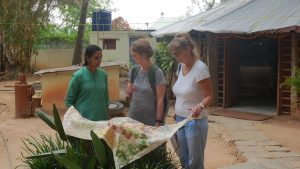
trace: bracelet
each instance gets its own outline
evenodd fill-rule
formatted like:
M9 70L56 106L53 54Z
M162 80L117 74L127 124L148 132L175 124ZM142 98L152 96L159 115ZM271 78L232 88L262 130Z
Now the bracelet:
M163 122L162 120L156 120L156 122L160 123L164 123Z
M204 107L206 106L202 103L199 104L202 109L206 108Z

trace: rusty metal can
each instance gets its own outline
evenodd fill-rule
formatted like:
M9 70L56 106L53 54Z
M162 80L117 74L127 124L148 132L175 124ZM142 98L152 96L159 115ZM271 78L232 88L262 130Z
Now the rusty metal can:
M15 86L15 117L18 118L24 118L31 117L33 114L35 108L34 108L32 100L32 96L34 95L34 90L32 86L27 84L26 81L26 76L25 79L23 74L21 75L20 76L20 82L16 83Z

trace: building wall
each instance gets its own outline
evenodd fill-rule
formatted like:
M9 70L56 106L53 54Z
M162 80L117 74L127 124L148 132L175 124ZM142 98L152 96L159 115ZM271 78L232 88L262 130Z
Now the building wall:
M290 34L281 38L277 38L279 42L278 47L275 52L278 52L277 79L277 93L276 91L277 99L277 115L289 114L293 114L297 113L297 105L294 105L298 99L297 94L293 89L281 87L281 85L285 80L286 78L295 76L295 70L299 67L300 51L299 53L300 45L300 35L290 35ZM224 90L228 90L228 87L232 87L228 83L228 79L231 77L230 72L227 72L228 64L234 64L231 62L229 63L228 58L230 57L229 48L229 39L224 39L218 39L216 45L217 43L217 48L216 55L212 55L217 58L211 58L211 54L209 57L209 60L213 59L217 59L218 67L219 67L218 76L219 80L213 85L218 87L219 94L215 97L218 97L219 106L225 108L228 100L228 93ZM262 74L264 72L261 70L255 74L262 76L267 76ZM258 71L257 67L252 71ZM266 70L263 71L266 72Z
M33 67L36 71L44 69L48 69L55 68L71 66L73 57L74 49L46 49L42 50L39 50L37 55L34 55L31 59L31 63ZM82 56L82 60L84 60L83 54Z
M52 105L55 104L60 112L63 113L66 111L65 101L64 103L68 87L68 85L72 75L75 71L62 71L64 72L60 72L48 73L42 74L41 82L42 84L42 108L44 112L51 113L52 111ZM107 72L108 76L109 96L111 102L114 101L119 101L119 66L117 65L111 65L113 66L109 66L101 67Z
M116 50L103 50L103 61L106 62L115 61L113 62L129 63L130 54L129 51L130 43L129 45L130 38L136 38L149 37L149 32L135 31L107 31L105 32L94 32L90 33L90 44L94 44L99 46L103 49L103 39L116 39ZM73 57L74 49L42 49L44 50L39 50L38 54L33 56L31 59L31 64L35 71L46 69L56 68L63 67L71 66ZM151 44L155 45L155 38L150 38ZM82 63L84 60L84 52L83 50L82 59Z
M103 61L107 61L120 62L129 63L130 59L130 38L136 38L149 37L149 32L137 31L104 31L100 32L100 31L96 32L96 31L90 33L90 44L94 44L99 46L103 49L103 39L116 39L116 50L103 50ZM152 38L150 39L151 43L155 45L155 40L156 39Z
M90 44L94 44L100 46L102 49L103 47L103 39L116 39L116 50L103 50L103 61L119 61L128 62L129 60L129 38L127 34L120 32L121 33L116 32L112 32L108 31L110 32L102 32L104 33L98 32L92 32L90 35Z

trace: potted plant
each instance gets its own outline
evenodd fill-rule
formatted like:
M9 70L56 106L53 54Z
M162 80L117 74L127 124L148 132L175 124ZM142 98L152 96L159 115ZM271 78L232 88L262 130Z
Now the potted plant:
M283 87L288 87L286 88L294 87L297 93L297 112L300 112L300 97L299 99L300 93L300 69L297 69L297 70L294 77L290 77L285 80L282 84Z

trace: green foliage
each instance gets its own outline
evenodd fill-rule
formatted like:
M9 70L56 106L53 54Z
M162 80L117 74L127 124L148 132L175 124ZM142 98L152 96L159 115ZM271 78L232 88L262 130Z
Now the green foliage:
M38 112L38 115L46 124L57 132L55 139L50 136L46 136L40 133L40 139L31 136L29 139L24 139L23 142L25 146L24 150L27 156L22 155L22 160L29 168L36 169L46 169L50 168L61 169L68 168L76 166L84 166L85 162L89 160L89 156L83 147L84 140L72 137L67 137L64 131L58 111L55 105L53 105L53 113L54 117L50 116L43 112Z
M87 165L87 169L94 169L95 167L96 165L97 167L97 161L98 163L96 156L95 156L91 157L91 158L88 163Z
M171 56L171 55L167 48L168 43L166 41L162 41L162 42L157 43L157 48L154 54L155 60L156 65L160 67L163 71L165 75L169 74L173 66L176 62Z
M59 16L57 16L61 21L60 23L56 23L50 22L46 24L45 29L39 31L38 41L37 46L39 49L56 48L73 48L76 40L77 35L77 31L79 22L81 5L81 1L71 1L65 0L59 3L58 2L56 9L58 10ZM87 22L85 26L84 39L84 47L89 44L89 34L92 30L91 21L92 16L92 12L101 9L111 9L112 0L90 0L89 3L87 15Z
M177 60L173 58L167 48L168 42L168 40L166 40L159 42L157 45L157 49L154 54L156 66L157 64L163 71L167 81L166 89L166 93L169 99L173 99L174 95L172 91L172 83L175 72L177 70L177 66L178 64Z
M58 6L58 10L61 15L59 16L61 17L63 26L67 32L77 32L77 29L80 16L81 5L81 1L75 2L77 1L67 1L67 2L59 4ZM112 0L89 0L89 4L87 14L87 20L89 20L90 21L92 17L92 13L100 9L104 9L111 10Z
M176 161L173 154L172 154L166 150L165 146L161 146L151 152L143 157L124 167L123 169L142 169L140 168L147 169L175 169L179 167L179 161Z
M92 144L88 141L73 137L66 136L61 124L61 120L55 105L53 107L53 117L46 115L42 112L39 112L38 115L42 120L52 128L57 131L55 138L41 134L39 139L32 137L22 140L24 144L24 149L26 156L21 152L22 157L21 160L25 163L26 167L33 169L80 169L84 168L91 169L99 168L108 169L115 169L113 155L111 150L104 140L101 139L91 130ZM176 169L178 166L178 161L175 160L173 154L166 151L165 147L159 147L151 153L125 167L125 169ZM95 151L89 151L91 147ZM24 167L23 165L18 167Z
M49 25L39 32L38 39L37 48L39 49L58 48L74 48L74 45L76 40L77 34L77 30L70 30L70 29L66 27L58 28L57 25L51 24L49 24ZM84 47L88 45L89 43L89 33L91 32L92 28L91 29L91 24L87 23L85 28L84 37Z
M103 168L108 168L107 159L106 149L104 143L103 145L103 141L99 138L98 137L92 130L90 134L91 136L93 145L95 153L96 156L100 164L100 167Z
M71 160L67 158L58 156L59 155L54 155L54 157L56 160L58 162L64 166L65 168L70 169L83 169L75 163L77 162L72 160Z
M297 94L300 95L300 70L299 68L296 72L295 76L294 77L290 77L285 80L284 83L281 84L285 87L295 87Z
M45 113L46 112L39 111L37 114L39 118L43 120L49 127L55 130L56 130L54 119L54 118Z
M13 71L30 72L30 59L33 54L37 53L36 44L38 40L38 32L42 30L44 26L48 21L48 17L52 6L55 0L47 0L49 1L41 0L22 1L18 0L2 0L0 4L0 48L2 49L0 52L0 72L5 71Z
M30 159L34 159L46 157L50 156L52 154L56 154L54 155L61 154L66 154L67 152L68 151L64 149L62 150L56 150L49 152L39 154L30 156L25 158Z
M69 165L79 166L83 166L84 162L88 160L88 155L84 151L78 152L73 149L68 142L65 142L59 138L58 134L56 134L54 140L52 136L47 136L43 134L40 134L38 139L32 136L26 139L23 139L24 149L26 156L21 152L22 156L21 160L26 164L26 166L32 169L50 169L48 168L63 169L67 168L69 169ZM22 165L18 167L23 167Z
M24 150L26 154L26 156L22 153L21 152L22 157L21 159L26 165L28 167L32 169L45 169L50 167L51 168L63 169L50 154L52 154L51 152L59 150L63 150L67 149L68 145L67 143L61 140L57 134L56 133L55 138L54 138L49 135L40 134L38 139L32 136L28 138L22 140L22 141L24 145L23 151ZM40 155L46 153L51 153L46 155Z
M53 104L53 113L55 126L56 130L59 134L60 138L65 141L67 141L67 137L63 128L62 122L61 121L60 116L58 112L57 107L56 108L55 104Z
M57 28L57 26L53 24L49 24L44 29L39 32L37 47L37 48L41 49L54 48L59 48L54 46L55 44L60 43L65 44L61 47L66 48L71 48L75 45L74 44L76 37L76 31L68 32L66 28ZM87 43L88 39L85 39L85 43Z

